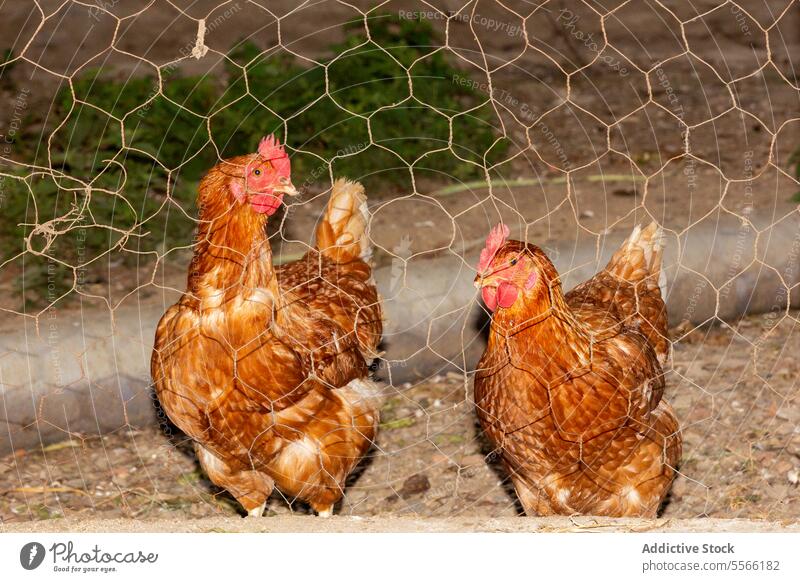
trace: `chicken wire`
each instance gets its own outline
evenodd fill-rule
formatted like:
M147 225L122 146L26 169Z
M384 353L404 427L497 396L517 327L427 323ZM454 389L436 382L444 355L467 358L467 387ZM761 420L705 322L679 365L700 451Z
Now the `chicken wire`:
M368 187L377 265L390 270L389 302L401 291L424 294L425 288L408 288L407 271L431 257L447 256L470 262L489 228L502 217L515 234L557 255L575 244L595 245L598 255L607 234L626 234L634 224L655 220L664 227L676 258L670 269L688 279L682 313L672 313L674 361L668 368L667 399L675 404L684 435L684 457L665 516L778 517L800 516L800 432L793 356L798 318L792 307L800 242L796 235L785 247L786 262L775 263L765 252L775 229L797 215L793 197L799 185L790 160L798 144L798 76L792 57L800 27L800 1L733 2L606 1L486 2L217 2L142 1L34 2L29 14L6 2L2 7L17 30L2 68L7 78L0 208L26 205L25 236L4 245L0 269L4 330L24 327L23 341L34 341L31 330L58 346L65 326L116 313L130 305L169 306L181 289L192 238L145 252L136 247L155 220L174 215L196 220L191 207L174 194L199 147L173 167L131 142L126 127L147 115L156 97L168 99L176 109L198 117L167 89L177 71L215 78L221 63L249 72L227 54L245 35L269 55L281 53L304 67L324 67L325 91L273 128L286 141L292 157L306 155L318 162L293 178L306 194L273 224L275 255L289 261L313 244L312 230L342 159L382 154L407 173L407 182ZM339 514L514 515L519 510L498 460L476 430L470 384L476 360L460 351L410 381L394 379L406 360L385 356L376 363L388 395L376 444L350 482ZM183 437L164 422L157 432L128 420L124 410L90 409L90 415L123 415L122 428L101 440L59 424L62 436L0 460L0 514L5 521L89 514L157 517L232 514L235 510L227 494L211 486L194 464ZM480 98L460 111L435 110L449 125L448 137L411 161L398 154L393 141L417 136L375 137L371 123L386 110L435 109L415 96L417 62L441 53L455 69L448 83L469 89ZM372 111L353 110L335 98L328 72L358 46L324 57L320 36L337 35L346 22L363 29L363 46L392 59L408 82L408 96ZM74 170L52 143L77 105L98 109L121 127L119 151L86 176ZM166 178L166 191L152 193L157 209L137 214L134 224L98 223L91 202L101 197L130 205L126 175L114 189L96 185L99 174L124 167L130 155L148 157ZM310 142L292 142L294 122L316 102L329 97L344 116L364 123L369 138L321 155ZM74 86L89 64L113 70L125 86L141 76L140 63L156 73L151 94L131 111L106 111L77 93ZM388 14L403 21L427 21L438 41L409 67L371 38L371 30ZM722 315L735 296L757 294L739 284L752 271L778 278L777 292L766 300L770 314L733 319ZM702 268L693 263L688 236L697 229L732 232L731 243ZM456 125L486 109L494 137L486 151L466 152ZM93 257L71 254L58 247L58 238L88 229L108 231L110 243ZM56 189L43 195L66 197L70 206L48 215L38 213L33 181L50 178ZM35 109L43 117L34 156L20 155L15 141ZM203 138L217 153L254 151L255 143L219 143L212 117L235 103L226 103L208 117ZM3 369L5 419L9 419L8 395L44 372L34 367L24 371ZM436 154L473 168L474 177L440 175L426 161ZM48 361L48 367L81 366L86 359L85 346L64 346L59 357L76 362ZM240 124L254 123L272 109L269 100L248 91L258 104ZM473 301L451 314L465 343ZM66 87L75 105L62 118L56 105L56 86ZM41 260L47 277L26 284L26 264ZM306 511L275 493L270 512ZM67 270L66 288L58 286L56 265ZM156 26L163 27L144 41L133 36ZM75 384L55 381L53 390L69 391ZM48 398L29 391L39 410ZM508 144L500 156L495 143L503 137ZM141 325L136 316L114 325ZM38 298L26 298L32 284Z

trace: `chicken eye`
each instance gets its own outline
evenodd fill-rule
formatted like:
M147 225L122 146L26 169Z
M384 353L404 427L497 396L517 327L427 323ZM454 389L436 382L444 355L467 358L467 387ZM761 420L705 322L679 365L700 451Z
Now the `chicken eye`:
M259 169L255 169L253 173L255 174L253 175L259 176L261 174L261 170Z
M510 260L510 264L511 266L515 266L518 262L518 258L516 257L515 257Z

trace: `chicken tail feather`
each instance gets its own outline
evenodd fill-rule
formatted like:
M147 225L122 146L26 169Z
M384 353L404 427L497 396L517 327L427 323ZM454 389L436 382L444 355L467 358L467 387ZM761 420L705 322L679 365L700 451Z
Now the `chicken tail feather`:
M368 234L369 215L364 188L360 183L341 178L334 182L330 199L324 215L317 228L316 237L318 250L338 263L344 263L357 259L369 262L372 252Z
M636 285L642 282L650 289L659 288L662 297L665 297L666 289L666 278L662 268L663 242L663 230L655 221L644 227L636 226L631 234L616 252L610 260L606 270L615 276Z

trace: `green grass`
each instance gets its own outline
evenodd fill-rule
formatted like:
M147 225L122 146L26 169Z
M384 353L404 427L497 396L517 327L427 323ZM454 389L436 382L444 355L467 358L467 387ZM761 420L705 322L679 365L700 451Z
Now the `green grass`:
M90 270L112 261L132 264L139 260L138 252L162 251L190 244L194 226L196 186L203 173L222 158L254 151L260 137L273 131L289 143L296 186L327 181L329 161L335 174L363 180L373 197L411 190L411 165L416 177L445 180L448 175L461 180L481 178L484 156L491 164L506 152L507 142L498 139L494 112L485 102L487 97L452 81L457 74L428 23L386 15L370 20L371 42L353 26L342 43L331 46L324 66L309 67L286 52L263 51L246 41L231 50L224 74L191 77L162 67L163 95L154 77L120 79L107 71L89 71L73 80L75 97L64 87L47 119L30 117L23 126L39 127L35 135L21 135L16 146L26 161L55 171L6 181L5 218L0 225L0 262L22 251L29 235L31 246L45 256L26 255L23 271L26 300L34 304L47 303L72 287L76 273L56 261L77 265L102 257ZM54 238L30 226L54 220ZM37 146L43 125L50 140L50 161L45 147ZM52 284L45 299L40 287Z
M416 420L413 418L407 417L388 421L380 424L380 430L392 430L406 428L416 425Z
M789 164L794 166L794 175L797 180L800 180L800 147L798 147L789 158ZM800 203L800 191L796 192L792 199L795 203L796 202Z

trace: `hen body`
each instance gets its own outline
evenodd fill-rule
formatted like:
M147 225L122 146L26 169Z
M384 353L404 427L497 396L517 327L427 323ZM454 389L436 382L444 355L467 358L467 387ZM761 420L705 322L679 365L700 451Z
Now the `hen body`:
M530 257L538 277L529 294L494 313L488 346L479 365L475 383L475 400L482 429L500 454L526 513L533 515L571 514L575 513L614 516L655 516L672 482L681 454L681 439L677 419L670 405L663 399L664 381L662 365L668 357L667 314L659 286L661 267L660 231L653 223L644 230L637 228L602 272L563 296L556 269L539 248L510 240L498 252L495 261L525 254Z
M380 304L367 259L369 253L365 196L361 185L340 180L334 184L329 205L317 231L317 246L297 262L274 268L263 220L244 205L213 212L215 219L202 221L185 295L167 311L158 325L151 370L160 402L170 419L194 441L198 459L212 481L230 492L251 515L259 515L275 486L290 500L304 500L322 515L328 515L343 493L346 478L371 446L378 422L378 389L369 378L368 362L374 357L382 329ZM231 172L217 166L201 183L201 204L219 204Z

